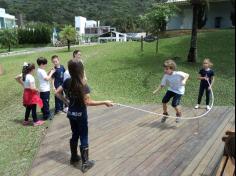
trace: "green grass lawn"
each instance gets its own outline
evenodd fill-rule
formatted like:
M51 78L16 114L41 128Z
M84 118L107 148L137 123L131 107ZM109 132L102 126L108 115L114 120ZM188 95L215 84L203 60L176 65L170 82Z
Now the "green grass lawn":
M199 45L198 56L198 63L195 64L187 63L186 58L189 48L190 36L184 36L165 39L160 39L160 47L159 54L155 56L155 43L145 43L144 53L140 53L140 43L136 42L120 43L111 43L87 47L81 47L82 53L85 63L88 82L92 89L92 96L96 99L110 99L120 103L133 104L160 104L165 91L161 91L158 95L153 96L152 92L160 82L163 75L163 70L162 66L165 59L171 58L175 58L179 70L189 73L191 77L186 86L186 94L183 98L182 105L193 107L196 102L198 91L199 83L196 78L204 57L209 57L213 61L216 80L214 87L215 99L215 105L222 106L234 106L235 94L235 69L234 30L220 30L215 32L208 32L199 34L198 47ZM37 149L41 137L49 123L44 126L35 128L31 127L24 127L21 125L24 115L24 109L22 105L22 88L13 80L14 76L20 73L23 62L26 61L35 63L37 57L42 56L49 58L55 54L60 55L62 64L66 65L67 61L71 58L72 53L64 50L55 51L22 56L0 58L0 64L2 64L5 71L4 75L0 77L0 157L0 175L24 175L29 168ZM48 66L48 70L52 67L51 62ZM51 103L53 106L53 99Z

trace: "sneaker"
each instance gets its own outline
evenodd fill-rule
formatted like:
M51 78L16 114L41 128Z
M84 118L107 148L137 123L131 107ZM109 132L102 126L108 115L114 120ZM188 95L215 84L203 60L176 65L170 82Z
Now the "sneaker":
M206 107L206 108L208 112L211 108L208 104Z
M176 123L179 123L181 119L182 115L181 113L178 114L177 112L176 116L177 118L176 119Z
M63 109L63 112L66 113L68 112L68 107L67 107Z
M23 125L26 126L30 124L30 121L23 121Z
M195 107L195 109L199 109L199 105L198 103Z
M170 115L167 113L163 113L163 116L161 120L161 123L165 123L168 118L169 117L166 117Z
M44 124L45 122L41 120L39 120L32 125L34 126L40 126Z

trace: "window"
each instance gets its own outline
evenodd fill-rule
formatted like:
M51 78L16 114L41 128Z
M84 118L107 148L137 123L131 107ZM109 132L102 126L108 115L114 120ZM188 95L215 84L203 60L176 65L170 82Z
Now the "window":
M221 25L222 17L216 17L215 20L215 28L221 28Z

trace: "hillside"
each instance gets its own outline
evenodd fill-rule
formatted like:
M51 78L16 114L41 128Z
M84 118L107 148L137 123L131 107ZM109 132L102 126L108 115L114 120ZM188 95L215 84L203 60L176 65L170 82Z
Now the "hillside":
M0 7L6 8L7 12L11 13L15 15L19 14L23 14L26 21L31 22L29 21L43 22L51 24L55 23L60 24L74 24L74 16L83 16L96 20L101 20L103 25L112 25L118 27L121 31L126 32L129 30L134 30L138 16L139 15L144 13L146 9L150 7L153 3L161 1L159 0L56 0L52 1L44 0L0 0Z

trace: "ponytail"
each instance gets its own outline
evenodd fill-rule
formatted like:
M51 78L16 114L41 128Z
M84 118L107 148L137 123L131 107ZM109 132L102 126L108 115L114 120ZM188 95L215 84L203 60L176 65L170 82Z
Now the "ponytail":
M35 69L35 65L31 63L27 63L25 62L22 69L22 80L25 81L26 77L27 74L31 72L31 71Z

